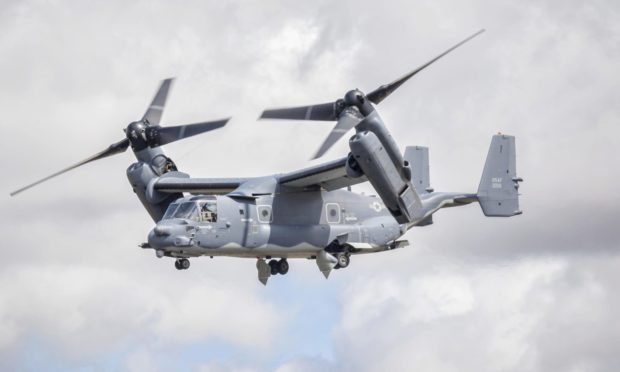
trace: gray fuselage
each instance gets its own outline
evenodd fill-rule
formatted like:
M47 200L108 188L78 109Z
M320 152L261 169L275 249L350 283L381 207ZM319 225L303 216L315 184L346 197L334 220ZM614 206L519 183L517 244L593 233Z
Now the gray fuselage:
M406 226L398 224L378 197L363 195L344 190L326 191L311 191L285 192L251 198L242 198L223 195L203 195L180 198L172 204L168 213L149 234L148 240L150 246L166 255L177 257L208 256L311 258L337 239L349 244L360 253L381 251L406 231ZM177 219L172 212L185 203L196 203L196 211L190 215L177 214ZM206 204L216 212L200 213ZM186 204L183 213L191 206Z

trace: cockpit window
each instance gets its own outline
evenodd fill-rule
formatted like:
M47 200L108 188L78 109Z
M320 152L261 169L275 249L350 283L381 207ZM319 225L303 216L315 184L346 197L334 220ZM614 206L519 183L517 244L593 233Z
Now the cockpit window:
M170 219L175 218L184 219L188 219L196 221L211 222L217 222L217 204L216 200L208 200L206 201L200 201L199 203L191 201L192 202L173 203L169 205L162 219Z
M173 203L169 205L162 219L169 219L173 217L174 213L178 207L179 204L177 203Z
M203 222L217 222L217 204L216 200L207 200L209 201L201 202L200 204L201 218Z
M184 202L177 208L174 214L174 218L187 219L193 220L197 221L199 218L197 206L196 202Z

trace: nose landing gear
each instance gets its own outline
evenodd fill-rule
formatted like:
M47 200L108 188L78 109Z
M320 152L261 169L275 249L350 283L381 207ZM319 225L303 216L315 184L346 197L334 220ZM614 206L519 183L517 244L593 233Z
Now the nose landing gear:
M175 268L178 270L187 270L190 266L190 262L189 260L185 258L180 258L182 259L177 259L175 262Z

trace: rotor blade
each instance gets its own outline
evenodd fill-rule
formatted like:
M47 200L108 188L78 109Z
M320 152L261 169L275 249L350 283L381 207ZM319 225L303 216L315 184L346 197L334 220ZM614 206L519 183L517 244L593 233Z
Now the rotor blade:
M365 96L374 104L378 104L386 98L410 78L441 58L455 49L477 36L486 30L482 29L450 48L431 60L416 69L391 83L383 85Z
M302 120L333 121L337 120L336 103L331 102L322 104L287 108L272 109L264 110L259 119L279 119Z
M152 134L155 142L152 146L153 147L159 146L174 142L181 139L190 137L199 134L220 128L226 125L230 118L222 119L222 120L177 126L165 127L151 127L153 131L157 131Z
M345 110L341 115L336 125L332 130L324 141L315 155L312 159L316 159L324 155L327 151L330 148L346 133L360 122L361 119L356 115L350 113L349 110Z
M174 79L172 77L167 79L163 80L156 94L147 110L143 116L141 120L148 120L149 123L154 126L159 125L163 112L166 102L169 90Z
M66 168L53 174L35 182L10 193L11 197L41 183L66 172L93 161L97 160L113 155L124 152L126 150L130 143L128 139L124 139L120 141L111 145L105 150L69 167Z

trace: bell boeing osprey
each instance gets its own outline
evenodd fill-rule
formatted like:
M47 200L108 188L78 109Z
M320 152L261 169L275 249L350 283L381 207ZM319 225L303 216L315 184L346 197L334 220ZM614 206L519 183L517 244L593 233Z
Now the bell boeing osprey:
M326 279L332 270L349 267L351 255L380 252L408 246L407 240L399 240L410 228L433 224L433 214L440 209L478 202L485 216L509 217L520 214L518 199L519 178L516 174L515 137L503 134L493 135L477 193L436 192L430 187L428 147L408 146L401 152L375 107L410 78L445 55L485 30L481 30L401 78L365 94L353 89L334 102L291 108L270 109L263 112L260 119L335 121L336 125L317 152L315 158L320 157L349 130L355 128L355 133L349 140L350 153L342 158L288 173L248 178L195 178L177 170L175 163L162 152L162 145L222 127L229 119L187 125L163 127L159 125L172 79L164 80L144 116L126 127L125 138L97 154L41 180L15 191L13 195L79 166L122 152L131 146L137 160L125 171L133 190L156 224L141 247L154 250L157 257L173 257L178 270L189 269L191 258L202 256L230 256L256 259L259 280L265 285L270 276L286 274L289 270L288 259L299 258L314 260ZM362 195L351 191L350 186L369 181L379 196Z

